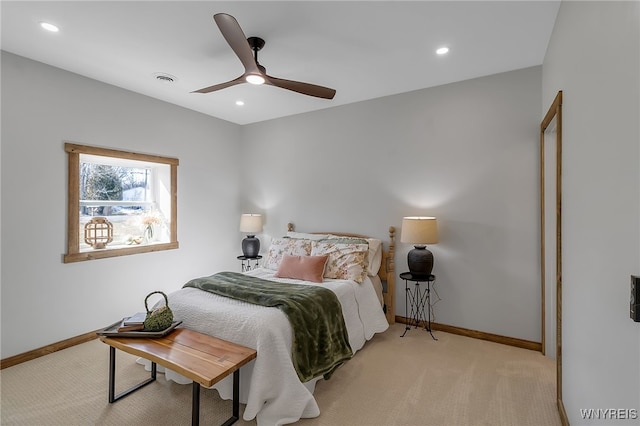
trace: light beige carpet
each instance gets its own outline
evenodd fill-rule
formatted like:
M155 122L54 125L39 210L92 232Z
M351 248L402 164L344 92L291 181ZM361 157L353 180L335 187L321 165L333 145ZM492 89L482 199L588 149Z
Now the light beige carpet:
M404 324L395 324L385 333L378 335L332 376L331 380L318 382L315 393L321 412L320 417L298 421L301 426L329 425L362 426L384 425L429 426L501 425L516 426L560 426L555 400L555 363L536 352L435 331L436 342L422 329L411 329L403 339ZM166 381L161 373L156 382L113 404L107 402L108 370L108 346L96 340L5 369L0 372L1 399L0 418L3 425L189 425L191 420L191 387ZM219 425L231 415L231 402L219 400L216 390L201 391L201 424ZM135 362L135 357L118 351L116 383L119 391L148 377L148 372ZM236 425L255 425L255 421L245 421L241 418Z

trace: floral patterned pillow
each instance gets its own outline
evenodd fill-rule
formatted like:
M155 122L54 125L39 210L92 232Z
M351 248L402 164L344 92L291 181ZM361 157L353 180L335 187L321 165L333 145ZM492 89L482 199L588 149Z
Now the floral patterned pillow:
M367 277L368 255L369 248L367 243L359 244L337 242L333 242L330 240L312 241L311 256L330 255L325 268L324 277L328 278L352 280L361 283Z
M337 235L330 235L326 239L333 240L341 240L338 242L345 243L368 244L369 247L367 273L371 276L376 276L380 268L382 259L382 240L371 238L348 237Z
M309 256L311 253L311 241L307 240L290 238L274 238L271 243L265 260L262 267L277 271L280 264L285 254L296 256Z

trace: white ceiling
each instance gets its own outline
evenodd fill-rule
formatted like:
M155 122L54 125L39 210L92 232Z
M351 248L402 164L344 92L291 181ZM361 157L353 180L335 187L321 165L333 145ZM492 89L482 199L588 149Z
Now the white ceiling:
M110 84L239 124L246 124L316 110L542 64L560 1L408 1L344 1L232 1L67 1L2 1L1 5L1 45L4 50ZM260 62L273 77L307 82L333 88L338 92L333 100L318 99L270 86L239 85L207 94L189 93L200 88L234 79L243 73L243 67L222 36L212 16L220 11L235 16L246 36L259 36L267 41L259 56ZM40 21L52 22L61 28L58 33L45 32L38 25ZM173 84L162 83L153 76L157 72L178 77ZM452 50L445 56L435 55L435 48L446 45ZM245 106L235 105L236 100L244 100Z

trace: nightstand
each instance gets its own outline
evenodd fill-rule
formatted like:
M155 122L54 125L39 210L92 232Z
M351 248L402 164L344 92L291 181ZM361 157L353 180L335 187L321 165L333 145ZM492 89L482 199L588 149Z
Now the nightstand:
M238 260L241 260L242 264L241 269L242 272L246 272L255 269L260 266L259 265L259 260L263 258L260 254L259 256L250 258L243 255L237 257Z
M433 334L431 328L431 300L430 298L431 286L435 281L435 275L420 277L413 276L410 272L400 273L400 278L405 281L405 299L406 315L410 313L408 317L405 330L401 337L405 336L406 332L410 329L412 325L416 328L420 327L421 321L425 326L425 330L429 332L434 340L438 340ZM421 289L420 283L426 283L426 289ZM413 291L409 286L409 282L414 283Z

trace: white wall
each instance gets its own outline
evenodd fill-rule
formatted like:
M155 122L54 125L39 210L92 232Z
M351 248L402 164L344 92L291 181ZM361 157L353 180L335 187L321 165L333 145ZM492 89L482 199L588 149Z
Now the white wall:
M144 309L144 297L153 290L173 291L191 278L216 272L222 269L239 268L236 259L241 237L237 228L239 217L239 184L235 167L239 160L239 126L111 86L2 51L2 158L2 251L1 287L2 358L17 354L103 327L127 315ZM61 263L66 247L66 178L67 158L62 146L65 140L83 144L175 157L181 161L178 170L178 237L180 249L69 264Z
M139 308L146 294L155 289L170 291L194 276L237 267L235 259L240 237L236 227L240 211L265 213L264 252L271 236L284 234L288 220L295 222L299 230L327 230L359 232L386 239L389 225L397 226L397 271L406 270L406 254L412 246L399 243L401 218L406 215L429 214L438 216L441 242L430 247L436 258L437 291L442 299L434 308L437 322L540 342L540 298L538 264L537 155L541 68L536 67L277 120L240 127L3 52L2 71L2 358L99 328ZM66 245L65 221L66 156L61 145L66 141L179 157L179 250L70 264L60 263ZM404 315L404 290L398 281L397 314ZM51 223L44 238L40 227L28 226L46 216ZM236 164L254 164L253 169L235 171ZM40 327L46 316L50 330L43 334Z
M538 201L538 148L540 113L541 67L535 67L246 126L242 128L243 158L252 160L254 167L244 173L242 206L266 214L265 238L283 235L288 221L293 221L299 231L350 231L386 239L389 225L397 227L397 272L407 271L406 255L411 246L399 243L401 218L408 215L435 215L439 223L440 243L429 247L435 257L436 288L442 300L435 306L436 322L540 342L540 303ZM405 315L404 283L397 279L397 315Z
M579 409L637 409L640 416L640 325L629 319L629 275L640 273L640 125L640 4L636 2L582 2L564 1L561 6L543 66L543 91L542 108L545 112L558 90L563 90L563 398L571 425L637 424L638 420L583 420Z

